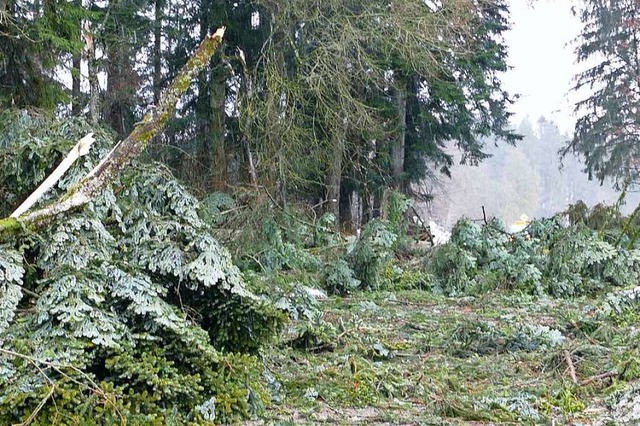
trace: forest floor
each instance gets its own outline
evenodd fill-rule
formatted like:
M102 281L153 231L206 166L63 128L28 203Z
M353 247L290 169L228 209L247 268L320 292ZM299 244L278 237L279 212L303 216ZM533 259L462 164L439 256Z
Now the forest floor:
M292 322L279 343L264 355L264 361L274 401L260 421L251 424L488 425L498 424L601 425L640 425L640 353L638 335L640 313L637 309L615 311L605 295L595 299L557 299L516 294L505 290L476 297L448 298L419 290L394 292L358 292L348 298L334 297L318 300L313 318Z

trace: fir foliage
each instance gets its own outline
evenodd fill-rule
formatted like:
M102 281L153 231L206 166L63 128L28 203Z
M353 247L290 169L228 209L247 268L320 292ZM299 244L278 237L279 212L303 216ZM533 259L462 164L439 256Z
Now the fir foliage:
M128 169L84 210L66 215L35 234L5 242L0 251L0 285L3 307L0 322L0 380L3 390L0 400L0 423L16 423L36 412L36 424L49 424L58 413L72 423L74 419L95 419L96 424L118 422L135 424L200 423L207 417L224 421L258 412L264 398L257 365L251 355L274 334L283 320L278 311L247 288L238 269L233 265L230 254L212 236L210 227L200 218L200 203L181 186L163 166L138 164ZM16 204L45 173L36 166L51 166L50 162L21 162L19 158L44 158L45 152L65 153L88 128L80 119L62 123L48 117L16 112L1 134L3 150L1 189L15 195ZM73 169L56 193L72 185L99 159L96 153ZM111 142L106 133L98 133L98 152L104 151ZM26 176L16 183L11 176ZM28 168L17 170L30 163L35 173ZM54 151L49 143L60 144ZM10 153L19 155L13 162ZM2 206L9 210L16 205Z
M484 226L463 219L456 224L450 242L436 249L428 261L427 269L433 276L437 290L449 295L474 294L498 288L508 288L535 294L546 294L558 297L569 297L605 291L613 287L627 286L640 280L640 252L636 249L626 249L605 241L601 235L582 224L562 226L560 215L552 218L532 222L524 232L516 234L508 234L499 222L494 221Z
M633 0L607 2L588 0L574 10L585 27L577 40L576 56L578 61L588 63L589 67L577 76L575 89L588 88L592 93L576 105L576 111L579 115L575 128L574 136L567 148L583 156L589 175L601 181L611 177L621 185L630 179L632 183L638 183L638 171L637 162L640 155L637 126L637 110L640 100L638 74L640 23L640 6Z

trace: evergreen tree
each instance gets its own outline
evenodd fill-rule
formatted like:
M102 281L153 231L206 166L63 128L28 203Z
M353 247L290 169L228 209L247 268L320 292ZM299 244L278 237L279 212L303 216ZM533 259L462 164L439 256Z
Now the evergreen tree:
M87 11L76 4L67 0L27 1L7 0L0 2L0 107L5 108L12 105L20 107L33 106L53 109L68 98L64 85L56 77L56 72L69 67L72 55L81 51L80 30L81 19L87 15Z
M508 29L508 4L504 1L478 2L473 12L475 21L470 33L466 33L461 43L466 54L453 53L447 50L436 52L442 65L436 75L428 78L415 79L411 92L412 101L407 112L407 163L408 178L414 182L426 176L428 164L434 164L448 175L454 159L444 149L451 140L462 154L461 159L463 163L477 164L488 157L483 148L486 136L495 135L494 143L501 140L513 144L521 138L511 131L508 108L514 99L503 90L498 74L508 70L506 46L498 40Z
M424 161L430 159L449 168L451 159L443 150L445 141L455 140L468 161L474 162L484 158L479 137L493 132L511 142L518 138L507 130L509 96L501 89L496 73L506 70L504 46L495 40L506 28L507 6L502 2L472 2L448 1L434 8L424 3L408 0L394 3L353 1L347 2L321 2L291 1L276 5L264 3L271 11L274 29L263 59L255 70L261 92L254 103L246 106L257 115L253 139L271 161L262 162L272 173L271 180L303 191L309 196L324 196L328 204L347 198L342 183L351 191L357 190L365 204L373 197L374 204L364 210L377 210L382 188L390 186L403 187L424 177L427 172Z
M591 91L588 97L576 104L576 111L579 115L573 138L567 148L585 157L586 172L601 182L610 177L619 184L628 179L638 184L640 169L640 127L638 123L638 110L640 106L640 17L640 6L636 0L624 0L604 2L599 0L586 0L575 12L585 26L578 39L577 61L589 64L596 63L576 77L575 90L585 89Z

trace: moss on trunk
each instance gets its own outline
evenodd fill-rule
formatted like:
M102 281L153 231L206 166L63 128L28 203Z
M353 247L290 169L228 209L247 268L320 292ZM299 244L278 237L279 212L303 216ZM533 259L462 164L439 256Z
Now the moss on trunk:
M157 105L145 115L143 119L125 139L115 147L109 155L77 185L72 188L59 199L43 208L24 215L17 219L9 218L0 220L0 240L5 236L19 232L26 227L37 226L50 221L57 215L87 203L122 169L145 150L151 141L165 126L174 114L177 104L194 79L209 63L212 57L221 46L225 28L220 28L212 35L208 35L159 100Z

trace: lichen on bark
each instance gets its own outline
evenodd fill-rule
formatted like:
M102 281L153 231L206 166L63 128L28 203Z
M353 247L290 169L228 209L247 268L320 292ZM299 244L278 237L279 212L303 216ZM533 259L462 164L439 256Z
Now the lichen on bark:
M19 232L26 227L35 226L49 221L57 215L84 204L91 200L99 190L105 186L120 170L127 166L129 162L145 150L154 136L159 133L174 114L176 105L193 80L209 63L212 57L222 44L225 28L219 29L213 34L206 37L193 55L181 70L152 110L146 113L143 119L125 139L116 146L100 164L83 178L81 182L69 190L66 194L47 206L35 211L27 212L16 219L0 219L0 240L3 236Z

